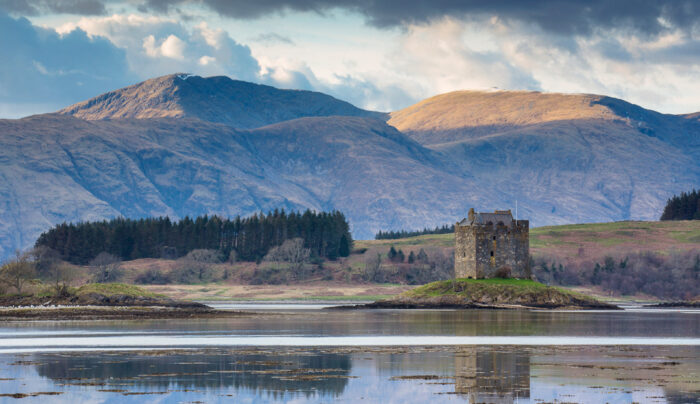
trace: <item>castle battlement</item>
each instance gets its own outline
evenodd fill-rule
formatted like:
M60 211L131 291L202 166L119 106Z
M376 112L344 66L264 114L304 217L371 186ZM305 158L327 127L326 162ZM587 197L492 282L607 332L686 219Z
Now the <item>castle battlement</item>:
M497 210L493 212L476 212L471 208L468 217L455 224L455 277L460 278L471 278L476 279L498 277L531 278L531 273L529 262L529 220L514 220L510 210Z

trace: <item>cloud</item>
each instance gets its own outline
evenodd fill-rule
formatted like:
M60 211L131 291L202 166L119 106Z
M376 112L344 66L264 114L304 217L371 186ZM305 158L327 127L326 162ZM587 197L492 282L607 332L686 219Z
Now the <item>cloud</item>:
M322 92L351 103L362 108L379 111L391 111L418 101L419 99L411 95L401 86L390 81L385 77L364 77L357 75L335 75L332 80L320 80L306 63L280 59L271 60L266 58L261 58L262 69L259 82L281 88L309 90Z
M143 48L145 52L149 57L156 58L161 56L178 60L184 60L184 53L186 45L183 41L176 36L171 34L159 43L161 44L156 44L156 40L154 36L150 35L144 38Z
M533 77L528 69L518 65L517 61L506 56L504 47L507 43L498 40L496 34L503 29L497 20L481 23L467 23L447 18L429 25L419 25L411 26L402 38L398 47L391 59L395 70L404 76L404 81L416 82L422 85L425 97L440 93L462 89L487 89L491 88L541 90L540 82ZM491 31L491 35L486 36L482 33Z
M640 105L665 112L682 113L700 110L700 84L695 78L700 71L700 36L677 29L652 37L641 36L619 29L601 31L586 37L563 38L549 33L541 28L524 23L504 22L498 18L487 20L458 20L447 18L440 21L407 27L389 62L390 70L397 72L393 77L411 96L423 98L439 93L463 89L482 89L493 87L510 90L519 89L574 93L596 93L621 98ZM413 83L413 88L407 87L405 83Z
M259 75L260 67L257 61L252 55L249 47L236 42L224 30L211 28L204 22L188 28L176 20L164 17L133 15L114 15L106 17L85 17L74 23L66 24L59 28L59 32L70 32L76 29L82 30L93 36L104 36L117 46L124 49L131 70L144 79L176 72L190 72L201 75L227 75L240 80L256 81Z
M102 15L106 13L106 9L104 3L99 0L0 0L0 10L10 13L14 13L27 16L33 16L45 14L66 14L89 15Z
M16 19L0 12L0 54L4 55L3 61L0 65L0 108L4 116L14 117L32 111L50 111L96 95L106 91L132 83L135 78L131 73L127 65L124 52L102 36L89 37L83 30L75 30L60 36L55 30L36 27L24 18Z
M421 0L337 0L333 1L319 0L273 0L259 1L237 0L200 0L200 3L223 16L242 19L250 19L289 12L307 12L326 13L338 9L351 11L364 15L368 23L377 27L394 27L428 23L448 16L453 18L486 17L496 16L504 20L518 21L536 25L546 31L561 34L592 34L596 29L625 28L648 34L657 34L671 27L693 28L700 17L700 4L693 0L669 0L665 1L649 0L571 0L566 2L557 0L526 1L518 0L495 0L491 1L469 0L458 1L450 0L435 0L428 2ZM144 0L142 8L162 12L166 12L189 0Z

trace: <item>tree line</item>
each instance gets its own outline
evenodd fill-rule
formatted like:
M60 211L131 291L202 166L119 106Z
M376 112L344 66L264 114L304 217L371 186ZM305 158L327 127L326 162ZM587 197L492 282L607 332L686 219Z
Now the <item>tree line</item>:
M454 225L443 225L442 227L438 226L433 229L425 228L423 230L409 231L404 230L394 231L379 231L375 236L375 240L398 239L412 237L423 235L432 234L445 234L454 232Z
M322 212L309 211L288 213L283 210L276 210L267 214L260 213L244 218L237 216L232 219L204 215L194 218L186 217L178 221L172 221L167 217L132 219L122 217L98 222L63 223L52 228L40 236L35 245L49 248L56 251L66 261L84 266L104 251L123 260L130 260L142 258L179 258L194 250L203 249L216 250L226 257L234 255L236 260L247 261L261 261L273 247L282 245L286 240L300 238L312 255L333 260L339 257L346 257L350 254L353 242L345 216L340 211Z
M679 195L674 196L668 200L660 220L700 220L700 192L694 189L692 192L684 192Z

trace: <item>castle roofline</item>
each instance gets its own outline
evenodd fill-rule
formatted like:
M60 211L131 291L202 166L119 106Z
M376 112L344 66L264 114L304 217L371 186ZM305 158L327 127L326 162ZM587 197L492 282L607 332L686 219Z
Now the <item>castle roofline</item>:
M508 227L512 227L515 222L513 218L511 210L496 210L493 212L475 212L473 208L470 209L468 217L462 220L459 224L460 226L479 225L496 225L500 223Z

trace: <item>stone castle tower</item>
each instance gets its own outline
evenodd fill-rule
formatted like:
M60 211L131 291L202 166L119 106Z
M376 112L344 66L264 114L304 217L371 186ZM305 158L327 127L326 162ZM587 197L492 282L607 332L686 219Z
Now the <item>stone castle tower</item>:
M456 278L471 278L476 279L497 277L530 278L531 274L529 262L529 220L514 220L510 210L502 211L497 210L493 213L476 213L472 207L469 212L468 217L455 225L455 274Z

